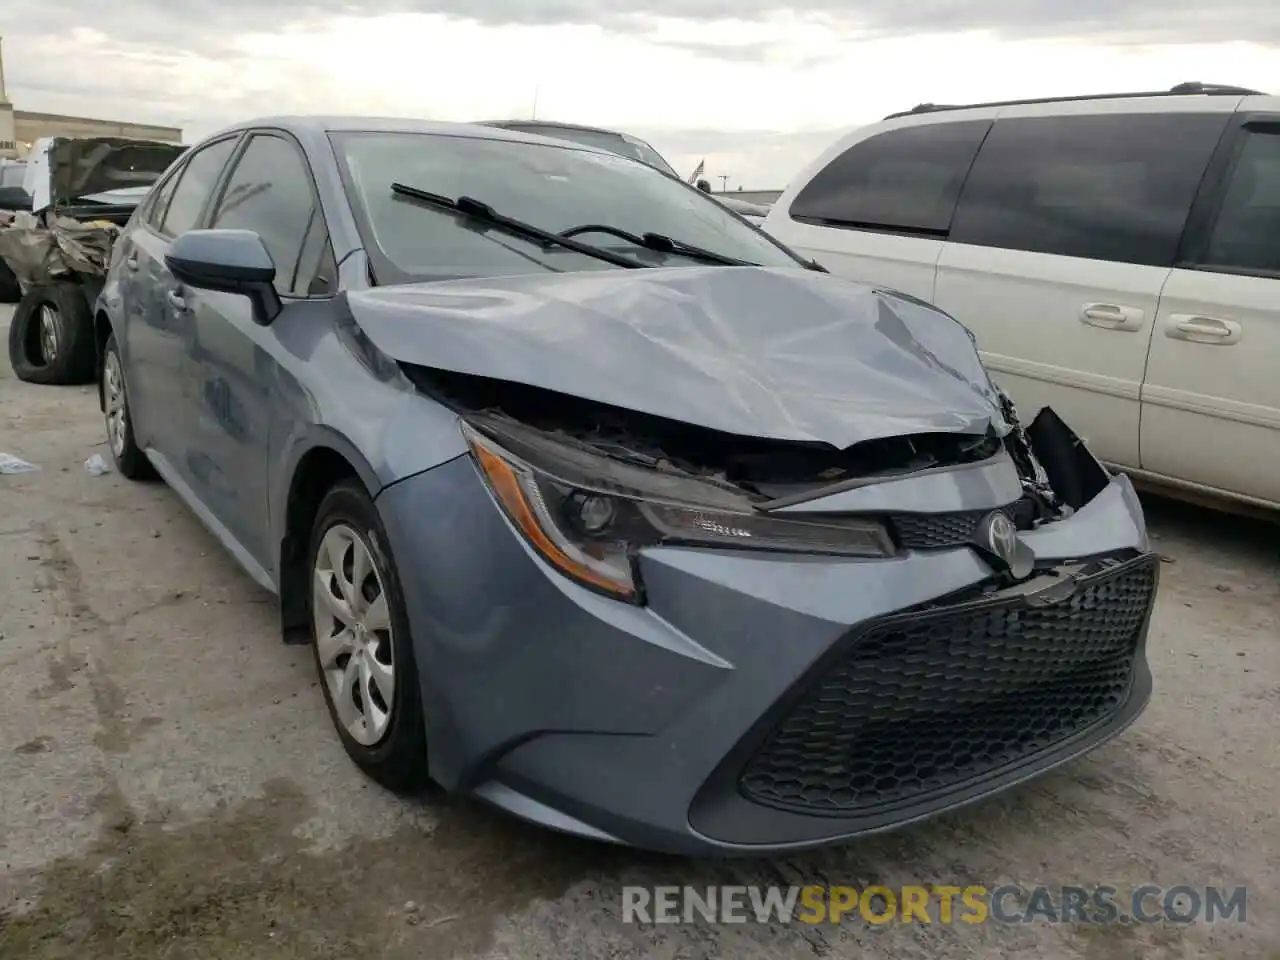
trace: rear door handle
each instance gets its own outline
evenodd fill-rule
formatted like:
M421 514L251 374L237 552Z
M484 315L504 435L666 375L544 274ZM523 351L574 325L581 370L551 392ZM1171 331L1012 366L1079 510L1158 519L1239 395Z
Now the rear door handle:
M1165 331L1168 337L1185 341L1210 345L1231 345L1238 342L1242 336L1242 327L1240 323L1232 320L1192 314L1174 314L1169 317Z
M127 256L124 262L124 266L131 271L136 271L139 267L139 261L136 251Z
M188 308L185 300L179 292L170 289L166 294L167 303L177 312L186 312Z
M1136 331L1142 328L1145 315L1144 311L1139 308L1107 303L1087 303L1082 306L1079 317L1081 322L1104 329L1123 331Z

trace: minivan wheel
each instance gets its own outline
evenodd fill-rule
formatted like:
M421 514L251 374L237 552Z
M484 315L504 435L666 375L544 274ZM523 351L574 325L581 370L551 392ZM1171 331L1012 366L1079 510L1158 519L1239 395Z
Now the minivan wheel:
M90 383L95 377L97 356L91 312L84 292L78 284L68 281L32 286L23 297L11 320L8 338L9 359L16 376L21 380L32 383L63 385Z
M102 396L108 446L117 470L128 479L137 480L153 479L156 474L151 462L137 444L134 435L131 414L119 350L115 337L111 333L104 347L102 371Z
M309 551L313 646L321 686L332 721L349 756L374 780L399 793L420 789L427 777L425 725L415 662L399 580L375 506L356 480L337 484L322 500L312 531Z

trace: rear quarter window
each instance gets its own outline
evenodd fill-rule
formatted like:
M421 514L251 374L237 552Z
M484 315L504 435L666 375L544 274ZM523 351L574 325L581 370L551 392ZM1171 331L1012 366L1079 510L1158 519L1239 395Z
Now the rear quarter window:
M887 131L854 143L819 172L795 197L788 212L793 219L827 225L942 236L949 230L961 188L977 153L992 124L989 120L927 123Z

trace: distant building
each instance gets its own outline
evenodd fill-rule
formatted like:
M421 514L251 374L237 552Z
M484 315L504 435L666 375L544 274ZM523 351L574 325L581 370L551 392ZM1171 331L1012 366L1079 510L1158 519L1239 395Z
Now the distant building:
M0 159L23 158L33 142L43 137L61 136L72 137L110 136L157 140L178 143L182 143L182 130L178 128L128 122L15 110L6 95L2 45L0 45Z

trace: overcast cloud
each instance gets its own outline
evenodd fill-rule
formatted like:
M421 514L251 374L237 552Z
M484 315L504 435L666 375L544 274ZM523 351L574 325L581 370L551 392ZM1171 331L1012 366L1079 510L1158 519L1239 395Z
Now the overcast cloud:
M647 137L682 170L706 156L708 173L752 188L779 187L842 130L923 101L964 100L1161 88L1189 79L1267 87L1280 73L1280 4L1275 0L1230 0L1211 6L1189 0L889 0L632 0L116 0L2 0L8 91L19 108L180 125L195 137L228 122L271 113L379 113L461 120L529 115L536 91L540 116L621 128Z
M552 26L586 24L643 32L653 17L706 23L735 19L753 21L784 13L813 16L839 27L875 35L912 35L921 31L990 30L1009 38L1075 37L1110 42L1203 42L1243 40L1280 44L1280 7L1272 0L1232 0L1208 5L1200 0L861 0L854 6L846 0L645 0L281 0L271 3L248 0L116 0L106 10L98 0L7 0L5 5L17 32L58 29L68 23L93 24L111 35L144 34L195 46L217 42L220 32L260 28L271 22L303 21L330 16L375 15L404 12L441 14L491 25Z

